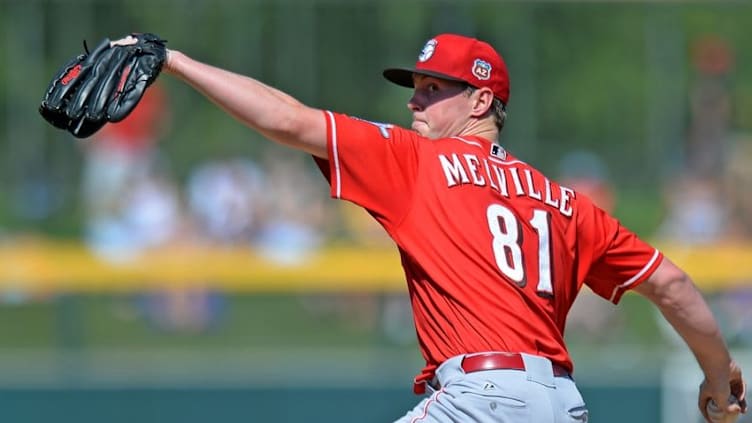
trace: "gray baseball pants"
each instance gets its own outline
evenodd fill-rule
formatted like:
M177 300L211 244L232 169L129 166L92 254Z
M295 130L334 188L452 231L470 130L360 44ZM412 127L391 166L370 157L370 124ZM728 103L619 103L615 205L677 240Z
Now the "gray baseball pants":
M586 423L588 419L588 412L582 397L573 379L567 376L558 377L554 375L551 362L545 358L526 354L522 354L526 370L487 370L465 373L461 366L463 356L452 357L440 365L436 372L436 377L427 387L428 396L413 409L394 423Z

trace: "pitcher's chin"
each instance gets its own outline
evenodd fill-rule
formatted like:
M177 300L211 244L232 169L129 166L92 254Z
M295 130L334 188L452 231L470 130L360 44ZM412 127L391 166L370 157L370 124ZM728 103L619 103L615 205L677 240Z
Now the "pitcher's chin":
M428 132L428 127L425 122L419 121L413 121L411 125L411 129L417 132L421 135L423 136L427 136Z

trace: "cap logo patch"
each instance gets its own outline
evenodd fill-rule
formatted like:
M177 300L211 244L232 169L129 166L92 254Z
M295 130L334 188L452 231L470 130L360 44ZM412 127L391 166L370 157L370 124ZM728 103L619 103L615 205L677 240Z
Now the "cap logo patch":
M492 68L491 64L487 62L480 59L475 59L472 69L472 73L477 79L482 80L489 80L491 76L491 72Z
M437 43L436 39L430 39L424 46L418 58L419 62L424 62L431 58L435 50Z

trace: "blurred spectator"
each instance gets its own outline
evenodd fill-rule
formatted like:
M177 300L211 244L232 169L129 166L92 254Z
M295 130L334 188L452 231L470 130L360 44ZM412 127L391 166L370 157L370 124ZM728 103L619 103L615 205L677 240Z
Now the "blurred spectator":
M238 244L248 244L257 234L259 230L265 190L263 172L254 162L244 159L232 159L208 162L196 168L189 177L187 187L188 203L194 226L200 239L229 245Z
M588 197L598 206L609 213L613 212L615 205L615 193L607 167L600 157L592 152L584 150L575 150L561 157L558 167L558 182Z
M168 218L157 215L172 214L175 219L179 209L176 188L160 167L164 164L158 162L156 145L167 115L165 95L158 82L149 89L132 113L121 122L106 125L88 141L80 143L84 148L84 160L82 176L82 192L85 216L85 230L86 240L95 252L104 254L106 258L118 260L116 249L129 256L142 246L151 245L170 228L153 228L154 220L167 222ZM148 226L156 232L152 236L142 233L134 225ZM149 236L152 240L142 238Z
M692 64L695 71L690 91L690 119L686 157L686 171L704 179L718 177L723 171L729 148L731 124L731 77L735 62L735 55L726 41L715 35L706 35L696 40L691 47Z
M158 292L154 292L140 296L137 301L139 308L153 328L160 331L193 334L203 333L215 329L220 322L226 306L226 299L221 293L208 291L200 288L175 288Z
M132 113L121 122L108 124L90 139L80 143L84 148L84 162L82 187L84 200L88 215L95 218L102 214L109 214L116 205L121 192L126 186L131 176L153 166L156 156L156 145L163 129L164 121L167 115L165 94L156 82L146 93Z
M64 195L65 190L64 185L49 169L28 168L23 171L25 175L20 182L16 183L7 194L8 200L0 198L0 203L6 200L12 211L18 216L28 219L40 221L49 218L63 206L65 200Z
M267 258L285 264L295 264L305 260L307 256L323 244L330 227L332 211L326 206L327 197L326 186L313 177L315 170L311 161L285 149L280 149L264 155L263 166L269 181L274 181L265 187L265 195L263 221L259 235L256 239L255 244L261 254ZM272 150L278 149L278 146L268 146Z
M668 183L664 189L664 196L666 203L666 216L657 231L658 237L664 240L685 245L696 244L706 244L716 242L723 238L727 232L727 223L728 213L721 186L715 179L684 172Z
M178 185L168 177L162 167L156 167L147 173L135 175L125 191L120 215L108 222L111 226L109 232L99 231L111 236L100 240L99 249L116 253L122 258L130 253L134 256L142 252L160 248L168 250L195 238L195 227L187 225ZM224 295L190 281L186 286L177 285L139 295L136 302L141 315L153 327L161 331L177 333L199 333L213 329L220 320L225 304Z
M160 168L157 167L129 175L120 191L120 196L111 205L112 209L91 219L87 223L86 241L90 248L102 258L115 262L134 259L146 250L164 246L181 236L180 232L182 219L178 187L165 174Z
M585 195L598 206L612 215L615 205L616 196L607 167L600 157L591 151L581 150L575 150L562 157L558 166L558 176L557 181L562 185L572 189L579 195ZM581 336L589 342L595 340L617 337L620 329L623 329L625 322L620 310L604 300L585 287L573 304L567 320L568 336L573 337Z
M689 101L690 111L687 138L686 158L681 170L665 185L666 216L658 231L658 236L668 241L686 244L707 244L726 239L731 232L730 221L730 209L726 198L728 193L724 186L724 177L733 146L731 118L732 112L731 93L732 73L735 63L734 53L726 41L715 35L706 35L694 41L691 46L691 64L694 70Z
M752 188L752 141L752 136L747 136L737 138L726 169L724 182L726 187L724 201L728 204L730 217L728 224L729 238L739 241L752 242Z
M748 347L752 346L752 303L752 289L748 286L740 286L722 291L712 298L711 305L727 338L728 342L735 346L739 346Z

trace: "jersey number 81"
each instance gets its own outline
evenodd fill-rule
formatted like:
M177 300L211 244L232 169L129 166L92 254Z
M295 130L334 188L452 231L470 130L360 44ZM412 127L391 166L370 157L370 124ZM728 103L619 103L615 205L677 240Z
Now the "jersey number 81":
M486 212L489 229L493 237L492 246L497 266L504 275L521 287L526 286L527 282L523 252L521 246L522 239L520 225L517 218L511 210L501 204L493 204L488 207ZM538 284L536 289L538 293L544 296L552 296L553 292L551 277L550 222L550 213L540 209L533 209L533 214L529 222L537 233L538 265Z

